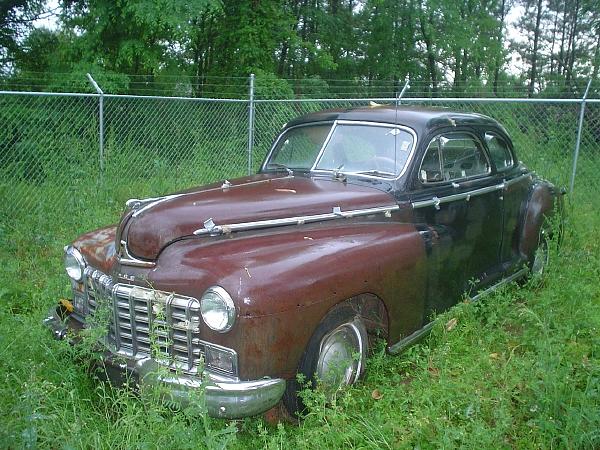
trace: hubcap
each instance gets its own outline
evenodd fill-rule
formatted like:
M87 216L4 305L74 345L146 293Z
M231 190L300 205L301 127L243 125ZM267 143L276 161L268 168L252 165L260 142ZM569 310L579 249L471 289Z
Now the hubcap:
M360 331L355 323L351 322L342 325L335 329L324 337L321 342L319 355L316 370L316 374L319 379L326 388L334 390L344 385L348 385L354 383L358 378L362 371L364 358L363 349L363 338Z
M542 238L538 247L536 250L532 266L532 274L535 276L540 276L542 275L547 264L549 259L549 255L547 242L542 236Z

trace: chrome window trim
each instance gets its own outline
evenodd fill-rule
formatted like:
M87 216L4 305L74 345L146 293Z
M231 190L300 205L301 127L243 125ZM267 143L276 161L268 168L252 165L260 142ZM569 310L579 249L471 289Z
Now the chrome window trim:
M292 126L288 128L284 128L281 132L277 137L275 141L272 145L260 169L262 171L272 172L275 170L267 168L267 164L279 142L282 138L285 135L291 130L308 126L320 125L324 125L331 124L331 127L324 141L317 154L319 156L331 135L335 121L328 120L326 121L319 121L304 123ZM302 169L296 168L296 170L306 170L310 171L310 168ZM295 168L289 168L293 170Z
M456 134L460 133L470 135L480 146L480 148L486 158L488 165L487 173L475 175L469 177L450 179L452 180L444 180L432 182L428 182L421 179L420 174L422 165L427 152L427 149L422 155L417 173L417 177L420 183L425 186L429 186L454 183L459 182L469 181L489 176L492 172L492 167L489 155L487 153L487 149L476 135L469 131L452 131L445 133L440 133L432 138L427 146L428 150L430 144L435 140L446 134ZM440 147L440 163L443 158L442 152Z
M268 162L275 148L283 136L290 130L301 127L317 125L332 124L331 128L318 153L314 163L310 169L310 173L325 174L331 174L333 170L319 169L316 168L322 157L325 149L328 144L337 125L355 125L374 126L399 129L407 132L412 136L413 140L409 156L400 173L394 177L386 177L371 175L367 175L354 172L341 172L347 175L354 175L366 178L390 181L395 181L402 177L406 172L414 156L418 141L418 138L415 130L407 126L385 122L376 122L342 119L338 119L331 121L321 121L311 122L295 125L284 130L279 135L272 146L260 170L265 171L272 170L266 168Z
M395 181L402 177L406 172L411 162L417 146L417 134L413 129L407 126L385 122L377 122L341 119L340 119L339 120L335 120L330 133L327 138L310 172L319 173L332 173L332 170L318 169L316 167L319 163L323 155L324 151L332 136L335 129L338 125L352 125L371 126L398 129L408 132L412 136L413 140L409 155L400 173L394 177L387 177L372 175L361 174L356 172L348 172L340 171L346 175L353 175L367 178L391 181Z
M491 150L490 150L487 137L490 136L490 137L498 139L504 143L507 150L510 156L510 165L506 166L499 170L495 163L494 164L495 170L499 173L504 172L515 167L515 161L513 151L511 147L505 139L497 133L492 131L485 131L484 136L491 158Z
M197 236L226 234L243 231L265 228L292 225L301 225L307 223L344 218L348 218L357 217L381 213L388 214L399 209L399 205L390 205L357 210L343 211L338 207L334 207L331 213L313 215L289 217L276 219L272 219L250 222L245 222L230 224L206 226L193 232L193 234Z

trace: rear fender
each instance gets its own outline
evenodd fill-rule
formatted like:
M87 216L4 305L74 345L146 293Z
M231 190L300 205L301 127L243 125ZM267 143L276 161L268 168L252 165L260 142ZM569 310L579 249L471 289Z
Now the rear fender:
M539 242L540 230L545 226L545 221L552 218L557 214L562 214L563 206L562 192L558 192L557 188L550 183L539 179L531 188L528 198L523 208L518 250L522 258L528 261L532 258Z

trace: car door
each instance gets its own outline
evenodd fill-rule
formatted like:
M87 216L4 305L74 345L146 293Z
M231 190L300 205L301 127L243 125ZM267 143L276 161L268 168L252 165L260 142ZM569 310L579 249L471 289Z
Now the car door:
M519 265L521 261L517 246L518 242L519 220L521 213L523 199L527 198L527 192L530 187L530 173L525 169L521 170L518 166L515 159L510 141L507 137L502 136L498 130L485 130L485 141L496 172L504 183L503 220L503 233L500 257L502 263L508 268Z
M464 293L487 284L499 267L499 256L502 239L502 185L493 174L488 154L474 130L457 131L453 130L434 136L429 142L415 177L411 201L413 206L416 221L430 233L431 247L429 251L427 307L426 314L443 311L458 301Z

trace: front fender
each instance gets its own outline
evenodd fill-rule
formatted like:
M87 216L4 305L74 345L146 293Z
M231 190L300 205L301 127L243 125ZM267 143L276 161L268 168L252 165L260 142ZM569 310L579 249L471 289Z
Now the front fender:
M199 297L210 285L221 285L234 297L238 311L236 323L230 332L222 334L203 328L203 339L236 349L239 355L241 375L248 378L267 375L289 377L295 373L298 361L310 336L327 311L337 303L364 293L370 293L383 301L389 316L388 336L392 342L420 327L423 321L425 282L425 250L423 240L413 225L394 222L359 223L341 220L339 224L318 224L251 234L217 238L193 238L177 242L163 250L156 268L149 274L149 282L160 289Z

